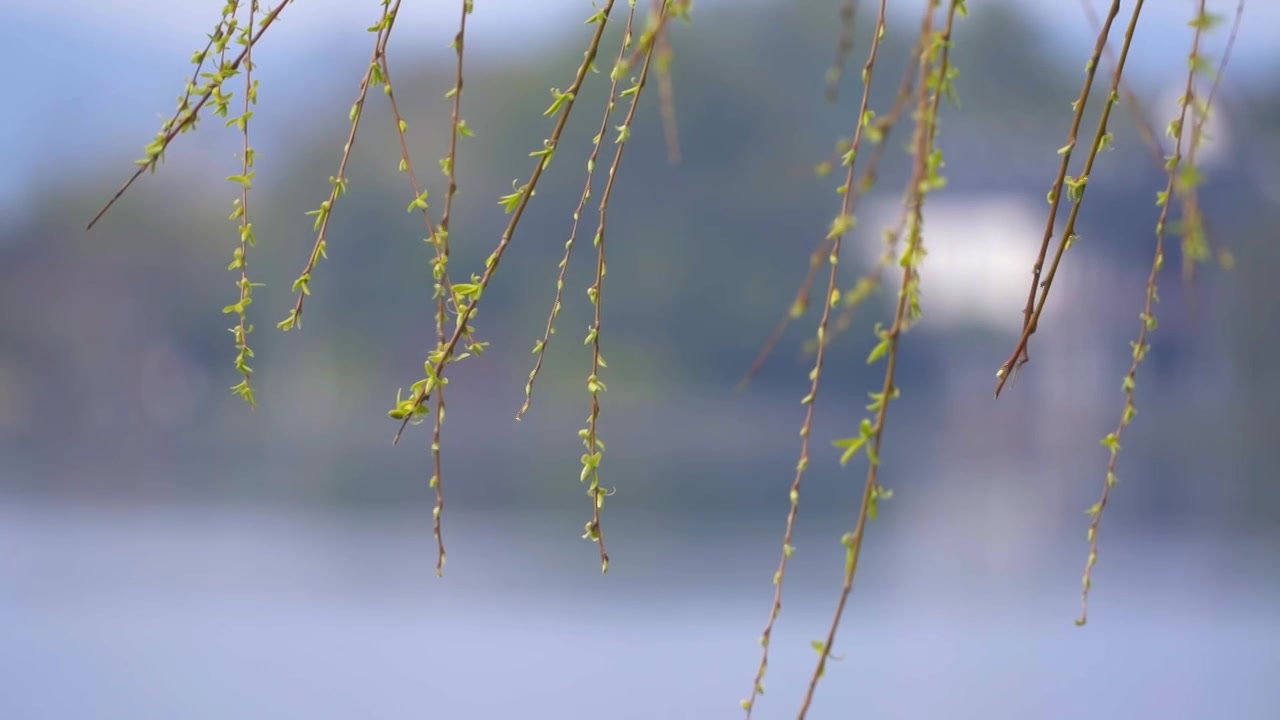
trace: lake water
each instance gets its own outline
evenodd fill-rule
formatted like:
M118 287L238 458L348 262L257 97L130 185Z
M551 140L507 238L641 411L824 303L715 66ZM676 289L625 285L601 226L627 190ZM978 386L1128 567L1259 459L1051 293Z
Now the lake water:
M612 571L601 578L590 545L574 537L581 520L490 513L446 515L450 556L444 579L436 578L428 512L335 515L262 510L94 509L12 502L0 506L0 719L472 718L735 719L759 658L757 639L768 609L779 528L701 537L685 528L620 522L611 540ZM1113 532L1104 543L1089 626L1075 628L1082 544L1054 544L1025 563L978 564L953 536L872 541L835 652L809 718L1068 719L1280 718L1280 575L1271 544L1258 539L1125 536ZM816 655L809 646L830 619L839 580L839 548L830 537L800 534L759 718L793 717Z

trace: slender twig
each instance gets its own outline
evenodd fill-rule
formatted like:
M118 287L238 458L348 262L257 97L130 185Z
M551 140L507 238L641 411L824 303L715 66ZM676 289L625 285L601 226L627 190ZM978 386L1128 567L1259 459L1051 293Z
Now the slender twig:
M1165 188L1158 196L1160 211L1156 225L1154 254L1147 282L1140 329L1136 340L1132 345L1132 361L1122 383L1125 399L1121 417L1115 430L1101 441L1109 452L1106 474L1099 500L1085 512L1091 517L1087 533L1089 551L1082 579L1081 608L1076 625L1087 624L1089 595L1092 583L1092 573L1098 557L1098 533L1103 513L1108 503L1110 492L1117 482L1116 470L1123 432L1137 414L1135 399L1136 374L1150 347L1147 338L1157 327L1154 309L1158 300L1157 279L1164 262L1165 229L1169 214L1170 200L1175 191L1180 164L1183 158L1183 132L1189 107L1195 104L1193 89L1198 66L1196 62L1204 28L1202 24L1196 24L1189 57L1189 66L1178 116L1173 126L1176 130L1173 153L1165 165L1167 180ZM1205 17L1205 0L1199 0L1197 18Z
M854 185L857 155L868 121L867 113L875 65L881 39L885 33L886 0L881 0L876 25L876 31L862 71L863 89L853 139L845 159L847 169L840 211L828 235L831 241L828 283L822 314L817 327L818 346L810 379L809 393L801 400L807 407L800 431L801 443L799 458L789 491L789 505L783 539L783 545L777 569L773 577L774 593L765 627L760 637L761 655L749 697L741 702L748 720L752 715L757 697L764 692L764 678L768 667L769 645L773 629L781 609L783 588L788 562L794 551L792 541L802 483L809 464L811 434L827 345L823 340L831 317L832 301L837 292L838 264L843 237L853 228Z
M654 37L658 62L656 69L659 83L660 107L668 160L672 164L678 164L680 160L680 149L675 114L673 83L669 69L672 58L672 49L667 32L668 24L664 21L657 21L657 33ZM670 11L675 17L686 16L693 0L652 0L651 17L658 18L660 12ZM634 65L642 60L641 56L646 50L641 47L633 51L627 59L628 65ZM635 6L635 0L630 0L630 5Z
M957 0L951 0L944 29L933 46L925 40L932 34L930 22L923 28L921 57L919 65L918 91L912 175L907 187L907 204L911 209L911 227L907 237L902 276L892 327L881 335L881 344L887 343L887 360L882 390L872 403L877 413L873 426L864 419L862 432L868 463L866 479L854 530L841 538L847 552L843 580L832 620L819 650L819 659L811 676L797 719L803 720L813 700L818 682L824 674L853 585L867 522L874 516L874 506L881 493L878 474L881 448L889 405L898 392L895 380L900 339L914 316L918 315L919 281L918 264L924 253L922 232L924 196L931 188L941 186L932 177L941 161L934 151L937 120L941 99L949 79L948 68L952 29L957 8ZM932 66L929 57L939 51L936 67L936 82L929 82Z
M884 251L870 270L858 278L849 292L843 296L841 312L836 321L835 330L832 334L832 339L850 328L857 311L862 305L882 284L884 272L894 263L897 257L897 246L907 226L910 213L910 207L904 207L898 220L891 229L885 230Z
M524 402L514 417L518 422L531 407L534 385L542 367L546 350L555 332L555 322L561 310L564 285L573 250L576 243L581 214L591 196L595 166L603 140L609 128L609 123L616 105L620 73L611 73L610 88L599 130L593 139L592 149L586 164L586 177L578 205L574 211L570 233L558 269L555 294L542 337L536 342L534 347L535 363L526 383ZM630 38L636 8L632 5L629 11L623 38ZM628 45L625 41L620 45L619 54L615 61L615 67L622 66Z
M392 81L387 54L381 58L381 73L385 82L384 91L388 99L401 151L401 169L409 179L414 198L408 210L418 209L423 217L428 240L437 250L433 268L433 274L443 286L446 304L450 304L452 283L447 270L447 252L440 254L439 249L442 238L430 216L430 209L426 201L428 195L418 179L408 146L407 133L408 125L400 111ZM469 329L463 335L470 342L475 342L474 334ZM452 89L448 95L455 95ZM447 166L453 162L446 161Z
M417 209L423 217L427 233L427 241L431 243L435 254L432 271L435 287L437 344L445 342L452 286L448 273L448 228L453 199L456 193L457 140L461 130L460 105L463 83L463 68L466 22L473 3L469 0L462 0L458 31L453 44L457 58L454 86L447 95L452 101L450 143L448 153L441 165L448 184L445 205L440 224L433 225L425 192L418 179L407 143L407 125L400 111L392 82L388 55L385 51L379 58L380 75L375 73L374 82L384 82L384 92L388 99L401 151L400 168L408 176L414 197L408 208L410 212ZM435 491L435 505L433 509L433 534L437 541L437 575L442 575L446 556L441 524L444 505L442 481L441 434L445 411L443 392L436 396L431 447L433 473L428 485ZM475 342L470 334L466 332L469 342Z
M251 33L249 41L239 55L226 65L205 85L196 102L184 115L186 100L193 91L189 82L184 99L173 119L165 122L165 128L147 149L147 158L137 161L138 167L133 174L115 193L90 221L85 229L91 229L122 196L143 173L154 169L173 139L194 124L201 109L226 78L231 77L249 55L251 50L291 0L282 0L279 4L266 15L255 33Z
M1027 349L1030 337L1036 330L1064 251L1075 240L1075 225L1082 203L1093 164L1105 140L1109 139L1107 124L1111 110L1119 98L1119 88L1125 63L1144 1L1137 1L1115 66L1110 91L1102 110L1093 142L1090 147L1082 173L1067 183L1067 170L1093 80L1113 22L1119 11L1120 0L1113 0L1089 63L1083 88L1074 104L1076 109L1067 143L1060 151L1063 157L1057 178L1050 192L1050 209L1040 249L1033 270L1033 278L1024 312L1024 327L1014 350L998 371L995 393L997 397L1013 370L1029 361ZM1052 262L1042 284L1041 274L1065 186L1071 195L1072 207Z
M1148 149L1154 164L1163 173L1166 162L1163 149L1142 102L1126 81L1120 84L1121 96L1133 119L1141 140ZM1208 223L1199 210L1199 198L1193 187L1190 192L1178 193L1184 233L1192 232L1187 223L1198 225L1207 244L1211 247L1215 244L1213 235L1209 232ZM1230 34L1210 90L1206 105L1211 105L1232 52L1242 17L1245 1L1239 0ZM1194 293L1193 271L1194 259L1191 252L1183 251L1184 280L1189 293ZM1095 33L1100 30L1100 21L1089 0L1081 0L1080 5ZM1193 105L1192 111L1196 114L1195 133L1198 138L1202 133L1208 115L1199 113L1198 106ZM1188 156L1189 164L1194 165L1194 158L1200 144L1193 141ZM1116 58L1109 44L1105 49L1110 63L1114 68ZM1190 304L1194 311L1195 302Z
M253 226L249 219L249 193L254 175L254 151L250 143L249 124L257 97L257 85L253 77L252 45L248 41L255 23L259 4L257 0L251 0L248 12L248 27L244 33L245 42L243 114L233 122L238 125L242 133L241 173L231 178L240 185L240 194L231 217L239 220L239 242L229 269L239 271L237 303L224 308L224 313L235 313L239 320L231 330L236 350L235 367L243 379L230 390L240 396L252 407L256 405L255 393L251 381L253 370L247 362L255 355L248 343L248 336L254 330L247 318L247 308L252 302L252 291L257 284L250 281L248 274L249 247L256 245Z
M841 312L837 319L834 332L829 336L828 341L849 329L858 310L866 299L881 285L883 272L895 261L898 242L906 226L909 208L904 206L900 219L895 225L896 230L886 231L885 250L872 268L857 279L851 289L843 298ZM890 132L907 106L912 94L917 66L917 62L908 62L893 106L887 115L877 119L877 125L881 130L881 140L877 144L871 162L860 183L859 191L860 195L868 192L876 179L876 169ZM931 8L922 22L917 42L912 51L911 58L917 58L930 21Z
M840 27L840 34L834 59L826 75L826 87L825 94L827 102L834 104L838 99L839 87L847 61L853 50L858 0L845 0L839 11Z
M575 103L577 94L593 64L615 0L607 0L592 18L596 28L585 52L583 61L570 88L561 94L560 111L551 135L544 143L544 152L539 152L536 163L527 183L519 189L511 210L511 217L495 249L486 261L484 273L476 280L477 296L461 308L453 334L446 343L432 353L434 359L427 361L437 377L451 358L459 340L467 329L469 321L479 304L479 294L487 287L496 271L539 181L553 154ZM397 443L409 423L438 383L425 384L397 409L395 416L402 421L393 438L393 444Z
M315 227L317 236L305 267L293 284L293 289L297 294L294 306L286 318L276 325L281 329L287 331L301 326L301 316L305 300L310 294L310 279L319 259L326 256L326 236L333 209L339 197L346 192L347 184L346 170L356 139L369 87L383 55L397 16L401 0L391 3L384 3L381 18L375 26L376 37L369 64L361 80L357 98L349 113L351 124L336 175L330 179L331 190L327 200L318 209L307 214L316 216Z
M876 139L865 169L855 185L848 191L853 194L851 210L856 210L860 200L874 184L878 176L878 168L890 135L910 97L915 75L915 63L908 63L898 88L894 104L888 114L875 118L870 135ZM824 236L810 256L808 269L787 312L779 320L738 385L738 390L743 390L758 373L777 345L791 320L798 318L807 310L813 286L818 272L830 250L831 240ZM919 44L912 49L911 58L918 56ZM831 165L834 161L822 162L823 167Z
M665 22L657 22L658 31L654 38L656 45L656 70L658 78L659 104L667 153L668 163L679 164L681 160L680 143L675 108L674 84L670 68L673 57L673 50L669 34L669 24ZM675 16L687 16L692 0L653 0L651 13L655 18L662 9L665 4Z
M668 32L664 31L655 40L657 47L659 104L667 153L668 162L674 165L681 163L681 153L678 126L676 118L674 85L670 68L673 56L673 51ZM664 0L654 0L659 3Z
M1203 239L1205 246L1203 255L1207 255L1213 244L1213 238L1208 229L1208 224L1200 209L1199 196L1194 183L1187 183L1178 194L1182 196L1182 216L1181 221L1184 240L1182 256L1184 281L1189 289L1194 292L1193 274L1195 262L1201 254L1196 252L1194 238L1199 237ZM1192 131L1192 137L1187 158L1189 166L1194 168L1209 115L1209 109L1213 104L1232 54L1242 20L1246 0L1239 0L1223 53L1213 77L1208 94L1202 108L1199 103L1193 103L1192 111L1196 118Z
M639 77L630 91L631 103L615 142L616 147L598 208L599 220L593 242L597 249L596 278L587 292L594 306L593 323L588 338L592 346L591 374L588 379L588 388L591 395L591 407L584 440L586 451L583 474L590 482L587 494L592 498L592 518L585 527L584 537L595 541L599 549L602 573L607 572L610 564L600 520L600 512L607 493L599 484L599 469L603 447L598 437L598 423L600 412L599 395L606 390L599 373L605 364L601 354L602 302L603 280L606 274L605 243L608 205L639 104L639 99L646 84L654 52L657 34L666 20L669 4L663 1L653 33L642 40L644 62ZM611 74L613 83L630 67L624 62L620 51L618 63ZM623 36L623 49L630 43L634 16L633 11L628 17ZM608 103L613 104L613 89Z
M447 267L449 255L450 223L453 203L457 190L457 179L456 175L458 139L461 127L460 106L464 82L464 53L467 17L472 12L473 0L463 0L460 4L459 28L453 43L457 58L455 83L452 93L450 144L444 171L448 180L445 203L437 233L433 235L442 281L436 292L436 346L444 343L446 335L448 288L452 286L447 282ZM444 506L441 446L441 436L446 407L443 387L438 387L436 392L431 451L433 462L433 475L430 483L436 494L436 503L433 513L433 532L438 542L437 576L442 575L446 557L442 534L441 517Z

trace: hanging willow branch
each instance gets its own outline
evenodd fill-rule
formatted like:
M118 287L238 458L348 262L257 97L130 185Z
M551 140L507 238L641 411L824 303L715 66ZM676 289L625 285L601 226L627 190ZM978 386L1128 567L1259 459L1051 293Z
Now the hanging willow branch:
M893 261L901 270L892 316L875 327L876 341L866 362L885 362L883 378L853 436L834 441L843 467L862 453L868 462L860 502L852 511L852 529L840 538L846 556L834 612L823 638L811 642L818 655L797 715L805 718L826 667L852 592L865 530L891 492L881 484L881 455L889 408L900 392L897 380L902 338L921 318L920 268L925 256L925 198L945 185L942 154L936 142L942 98L951 97L956 70L951 61L954 21L967 13L964 0L949 0L942 29L934 29L941 0L929 0L892 106L879 117L870 107L871 86L886 28L887 0L881 0L861 75L862 93L852 138L837 145L836 158L819 164L818 174L825 177L838 163L845 168L839 211L810 256L808 271L790 307L743 380L747 382L759 369L791 320L805 314L821 268L828 268L826 290L811 347L813 355L797 462L788 493L789 501L769 612L760 639L762 647L750 694L742 703L749 719L762 693L794 538L801 490L810 462L817 399L830 365L828 346L835 335L851 326L854 311L883 284ZM419 378L387 414L400 423L393 440L397 443L408 425L432 418L431 453L436 571L442 573L446 558L441 521L444 504L441 453L448 365L485 351L471 324L544 174L559 147L577 99L595 64L616 0L603 0L586 21L592 28L580 64L566 89L551 89L553 126L534 157L532 172L497 201L509 220L481 270L460 283L450 271L450 238L461 139L474 134L461 115L465 40L474 0L463 0L453 45L456 55L448 147L439 165L447 186L439 222L432 221L428 191L414 167L386 53L401 0L382 0L371 55L351 109L343 152L326 200L313 212L315 241L294 284L295 301L280 329L298 328L315 267L325 255L328 228L336 203L348 190L346 174L370 87L380 84L389 102L399 144L399 169L406 174L413 197L407 210L421 213L431 248L435 330ZM534 386L561 307L567 271L582 215L593 195L596 165L606 138L613 138L614 151L597 205L594 276L587 292L593 311L584 344L591 348L587 379L588 417L579 434L584 446L580 476L593 506L582 537L597 543L602 573L610 567L600 517L608 493L599 480L605 446L598 431L606 365L602 351L606 249L614 236L607 214L650 72L656 73L659 114L670 160L679 160L671 66L675 59L668 19L689 19L690 0L654 0L638 44L632 42L637 0L627 0L628 12L584 182L558 272L553 303L540 339L517 420L531 408ZM228 121L241 135L239 173L228 178L239 186L233 214L239 233L230 270L238 273L236 301L223 311L235 315L236 370L242 380L231 389L253 405L247 310L257 283L249 280L248 255L256 243L248 208L255 164L249 129L258 90L253 50L290 0L263 12L258 0L227 0L207 45L191 58L196 68L172 116L165 120L131 176L89 222L91 229L144 172L155 172L176 136L195 129L203 111L227 117L233 93L229 80L243 73L241 115ZM1112 58L1108 40L1122 3L1112 0L1106 17L1096 22L1096 38L1049 196L1049 210L1033 270L1018 342L997 373L996 394L1029 360L1029 338L1035 333L1065 251L1080 238L1074 233L1097 155L1114 141L1108 125L1113 106L1124 99L1157 158L1160 147L1143 119L1139 97L1124 83L1124 71L1145 2L1135 0L1119 51ZM1168 175L1158 198L1155 247L1132 361L1123 381L1125 400L1119 425L1102 441L1110 453L1100 498L1090 510L1089 554L1083 578L1080 623L1085 623L1100 520L1113 486L1122 432L1136 414L1136 376L1156 326L1157 281L1163 262L1171 198L1179 206L1184 264L1198 262L1209 253L1197 192L1196 154L1244 11L1242 1L1216 74L1200 54L1202 34L1220 21L1199 0L1183 97L1172 125L1173 153L1160 162ZM842 250L855 234L858 203L874 186L889 137L908 108L912 109L911 174L903 193L903 214L884 233L884 254L842 293L837 271ZM1103 52L1112 60L1111 85L1078 174L1069 174ZM839 0L839 38L824 95L834 103L853 42L858 0ZM1049 255L1064 197L1070 206L1053 255ZM1214 76L1204 100L1196 92L1196 79ZM616 103L625 99L630 103L620 125L614 125ZM232 57L231 42L243 47Z

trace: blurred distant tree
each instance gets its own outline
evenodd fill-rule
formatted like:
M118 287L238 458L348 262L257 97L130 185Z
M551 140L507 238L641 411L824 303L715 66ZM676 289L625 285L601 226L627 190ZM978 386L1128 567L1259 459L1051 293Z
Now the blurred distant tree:
M441 154L442 199L433 199L410 151L387 52L401 0L381 0L369 61L349 113L350 125L328 195L313 212L315 241L293 285L294 302L278 329L299 328L319 262L326 257L326 236L348 190L348 169L372 90L380 90L389 105L399 143L399 167L410 189L408 211L420 215L433 251L434 347L425 357L423 375L398 396L389 416L398 423L397 442L407 425L431 420L438 573L446 560L440 520L444 504L440 462L449 366L486 349L475 323L480 302L490 288L524 215L565 136L566 125L589 81L607 87L568 241L564 247L550 313L533 350L535 357L517 420L529 409L546 348L553 339L568 267L581 232L594 254L594 278L587 290L592 319L583 344L590 347L581 477L592 503L583 536L597 544L603 572L610 566L600 516L607 490L599 482L605 444L597 432L607 366L602 349L609 205L642 101L658 105L668 160L679 163L682 151L671 66L675 57L672 24L691 19L692 0L654 0L644 9L634 0L596 0L587 23L583 60L562 87L553 87L543 115L554 119L544 141L531 151L528 178L501 192L497 203L509 218L496 246L475 272L451 268L451 234L460 150L474 133L463 116L467 23L474 0L459 1L448 141ZM875 327L876 338L866 362L884 365L883 380L873 391L857 433L835 442L842 465L865 457L866 479L855 526L843 537L847 561L833 619L825 638L812 643L819 656L798 715L804 718L825 668L855 576L866 525L891 493L877 479L889 407L900 394L896 384L901 338L921 320L920 267L926 256L924 210L928 196L946 187L943 154L937 141L943 104L956 105L955 22L969 14L964 0L927 0L903 67L885 70L886 0L870 3L871 32L864 32L858 0L839 0L839 39L826 76L826 99L836 103L847 84L861 89L857 114L847 120L852 131L815 170L821 176L835 174L839 199L827 232L810 253L809 273L744 381L757 372L789 321L807 314L816 292L818 319L810 344L813 362L799 449L773 599L761 640L764 650L744 708L750 716L767 670L769 639L778 616L802 484L810 459L810 441L829 340L847 327L862 302L886 285L893 293L893 312ZM1186 271L1213 255L1199 206L1197 153L1244 7L1237 4L1226 53L1217 63L1201 54L1202 37L1224 21L1199 0L1190 15L1184 90L1167 130L1171 151L1144 122L1140 102L1123 79L1145 2L1136 0L1125 18L1119 0L1111 0L1100 18L1083 2L1098 34L1070 113L1048 195L1045 228L1028 287L1020 337L996 371L996 394L1031 360L1030 345L1066 250L1077 240L1076 225L1098 158L1112 145L1111 111L1125 102L1166 181L1154 200L1160 209L1154 232L1151 267L1129 369L1123 379L1125 399L1116 428L1101 441L1110 453L1100 497L1091 508L1080 624L1084 624L1100 519L1114 483L1121 435L1136 413L1134 394L1137 372L1149 348L1148 335L1156 329L1157 280L1164 262L1166 233L1177 233ZM213 113L243 136L240 171L228 178L237 187L231 217L239 229L228 269L235 274L237 291L223 312L233 317L234 365L241 379L231 390L254 404L250 311L257 279L249 274L256 241L251 203L255 153L250 141L258 89L253 51L293 0L270 6L257 0L227 0L205 47L193 54L194 71L172 116L165 121L132 176L90 223L91 228L142 173L156 170L171 142ZM880 160L894 132L907 133L911 167L903 187L901 216L885 230L881 260L848 287L839 287L837 269L845 237L856 227L859 200L877 183ZM988 21L968 41L980 50L978 65L1003 62L1002 41L1020 31L1010 15L990 5ZM1051 89L1038 81L1048 70L1027 65L1006 70L1046 96L1020 98L1026 113L1051 122ZM885 106L873 107L872 88L896 79L896 88ZM848 72L855 51L864 55L857 73Z

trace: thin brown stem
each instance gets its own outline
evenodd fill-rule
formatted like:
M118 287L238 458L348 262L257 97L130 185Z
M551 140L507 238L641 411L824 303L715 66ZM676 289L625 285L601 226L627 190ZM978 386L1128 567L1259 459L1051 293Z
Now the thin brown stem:
M448 283L447 268L449 253L450 222L453 202L457 191L457 152L461 118L460 105L464 82L464 53L467 18L471 11L472 0L463 0L460 4L459 28L454 41L456 56L456 74L452 101L450 142L446 165L447 187L445 204L435 242L438 262L442 265L442 281L436 299L436 346L444 343L446 336ZM446 410L443 386L436 391L431 450L433 462L433 474L431 482L436 494L436 503L433 513L433 533L438 542L437 576L442 575L446 556L441 527L441 517L444 506L441 446L442 427Z
M1066 144L1060 151L1062 157L1057 176L1050 191L1050 209L1038 254L1032 269L1032 280L1023 312L1024 318L1022 334L1014 353L998 372L998 382L995 393L997 397L1015 364L1019 367L1030 360L1026 341L1036 330L1036 325L1033 321L1035 301L1045 260L1047 255L1063 193L1063 188L1083 117L1101 56L1107 46L1107 41L1112 23L1119 12L1120 0L1113 0L1102 28L1098 31L1095 46L1086 70L1085 80L1079 95L1073 103L1074 113Z
M232 264L233 269L238 267L240 276L237 283L239 294L237 303L231 308L238 316L238 323L232 330L237 352L235 367L241 374L242 379L240 383L232 387L232 391L244 398L252 409L256 404L255 395L251 380L253 371L247 361L255 355L248 343L248 337L254 328L247 320L247 309L252 301L253 284L248 277L249 249L255 242L252 224L249 219L249 193L252 182L254 158L250 141L249 126L252 108L256 101L256 87L253 78L252 44L245 43L243 113L238 122L242 131L241 171L239 182L241 191L238 206L233 213L233 217L239 216L239 245ZM255 0L250 0L248 15L248 27L250 33L255 24L259 3Z
M305 298L310 295L310 280L318 260L325 255L327 230L338 198L346 191L347 179L345 173L357 136L369 87L375 70L380 67L380 59L383 55L397 16L401 0L395 0L390 4L384 4L382 15L377 25L376 39L369 64L361 80L357 98L350 112L351 124L336 175L331 178L331 190L327 200L313 214L317 215L315 226L317 236L305 266L294 284L294 289L297 294L294 306L285 320L278 324L281 329L287 331L300 326Z
M659 103L668 160L673 165L681 163L681 153L678 126L676 115L674 85L670 67L674 55L668 32L664 32L656 40L657 46Z
M1121 96L1133 120L1142 141L1148 149L1153 162L1160 171L1164 172L1166 162L1163 149L1142 102L1126 81L1120 84ZM1207 246L1211 249L1216 243L1208 228L1208 222L1200 211L1198 194L1192 186L1189 192L1177 192L1184 233L1198 232L1202 235ZM1230 57L1242 18L1245 1L1240 0L1225 49L1205 105L1211 105ZM1193 112L1197 118L1193 140L1188 157L1189 164L1194 165L1195 152L1200 144L1196 141L1201 135L1208 115L1199 112L1198 106L1193 106ZM1183 249L1183 274L1188 293L1194 294L1194 283L1192 275L1195 263L1193 253ZM1100 22L1089 0L1081 0L1080 5L1095 33L1100 31ZM1106 49L1109 63L1114 67L1116 60L1112 49L1109 44ZM1194 313L1194 301L1190 305Z
M598 13L596 27L572 84L566 92L552 135L545 142L546 153L540 154L528 181L519 192L519 197L512 208L511 217L495 249L485 263L485 270L476 283L482 292L491 281L509 244L538 183L557 145L585 78L593 64L615 0L607 0ZM437 377L449 361L460 339L467 330L469 321L479 304L479 296L461 307L454 332L446 343L433 353L436 357L431 363ZM397 443L417 411L430 395L432 387L428 385L417 391L406 404L399 428L393 438L393 444Z
M1083 201L1093 164L1107 135L1107 124L1111 110L1119 98L1119 88L1125 63L1144 1L1137 0L1114 71L1110 91L1102 110L1094 140L1089 150L1082 173L1074 179L1070 188L1073 194L1073 205L1048 272L1042 283L1041 275L1067 178L1067 170L1093 80L1113 22L1119 11L1119 0L1113 0L1089 63L1083 88L1075 103L1076 110L1067 143L1060 151L1063 157L1058 176L1050 193L1051 205L1041 246L1033 270L1033 278L1024 312L1024 326L1018 342L1010 356L997 372L998 379L995 391L997 397L1015 367L1019 367L1029 361L1028 348L1029 337L1035 332L1063 254L1067 246L1074 241L1076 220Z
M599 516L607 493L599 484L599 470L602 447L597 436L600 411L599 397L606 387L600 379L600 371L605 365L601 352L603 281L607 271L605 250L608 207L623 155L650 69L658 34L667 19L668 3L663 1L653 34L642 40L643 64L631 97L631 103L619 132L614 156L609 168L598 208L598 224L593 242L597 250L596 277L588 293L594 307L593 325L590 334L592 349L591 373L587 384L591 395L591 407L584 444L591 459L588 473L590 482L588 493L592 500L592 518L586 527L585 537L595 540L599 550L602 573L607 572L610 564ZM623 42L623 49L630 41L634 16L633 12L628 15ZM614 82L630 65L621 60L622 52L612 73ZM611 88L610 105L614 95Z
M573 250L576 243L581 214L591 196L595 167L602 143L609 129L609 123L616 104L620 74L612 73L609 92L600 126L593 140L592 149L586 164L587 170L584 186L579 202L573 213L573 221L563 255L559 263L555 294L542 337L534 345L535 363L526 383L524 402L514 418L519 422L531 406L534 385L542 367L546 350L555 332L555 322L561 310L564 285ZM635 8L631 6L624 31L624 38L629 38L634 20ZM615 60L615 67L623 65L628 43L622 42Z
M1177 193L1181 197L1182 209L1181 221L1184 238L1182 257L1184 281L1189 290L1194 292L1194 264L1201 257L1206 257L1212 252L1213 238L1208 229L1208 223L1200 209L1199 194L1194 183L1189 183ZM1245 0L1239 0L1225 47L1202 109L1200 103L1193 103L1192 112L1195 117L1187 159L1189 167L1196 167L1196 157L1204 137L1205 126L1235 45L1243 15ZM1203 242L1203 252L1197 252L1197 237ZM1206 17L1203 11L1197 21L1203 24ZM1219 251L1220 263L1224 251Z
M857 155L866 126L870 92L880 41L884 34L887 0L881 0L876 25L876 31L863 68L863 90L853 138L847 158L847 170L840 213L833 223L828 237L831 242L828 283L822 314L817 327L818 345L808 393L802 401L807 407L800 431L801 445L799 457L789 492L789 506L783 538L783 546L777 569L773 578L774 592L767 620L761 635L761 658L753 681L750 696L742 702L748 720L752 715L757 697L764 692L764 678L768 668L769 644L775 623L780 613L786 569L794 549L792 542L802 483L810 461L810 441L827 345L824 341L831 315L833 297L837 290L837 270L843 238L853 225L854 186Z
M411 206L417 208L423 217L427 238L436 250L435 264L433 272L442 284L447 305L451 296L452 283L447 268L447 253L439 253L442 238L439 234L430 216L430 209L425 201L427 196L420 182L409 150L406 130L408 126L400 111L391 77L388 56L385 52L381 60L381 70L385 83L384 90L389 102L401 152L401 169L408 177L415 201ZM470 342L476 342L474 334L469 331L463 335Z
M1108 503L1110 492L1117 482L1116 470L1123 432L1136 415L1135 390L1137 372L1149 349L1148 336L1157 326L1154 310L1158 298L1157 279L1164 262L1165 231L1169 213L1170 201L1176 187L1179 167L1182 160L1183 138L1182 130L1187 119L1188 107L1194 105L1193 90L1197 66L1195 62L1202 38L1203 26L1197 24L1191 47L1189 69L1175 126L1179 131L1174 139L1173 153L1166 166L1167 180L1165 188L1158 200L1161 207L1156 225L1154 254L1146 286L1145 299L1138 336L1133 344L1132 361L1122 384L1125 399L1121 417L1115 430L1102 441L1109 451L1106 475L1099 499L1087 512L1091 518L1087 532L1089 551L1082 579L1081 610L1076 625L1087 624L1089 595L1092 583L1092 573L1098 557L1098 533L1103 513ZM1205 14L1205 0L1199 0L1199 18Z
M927 40L932 34L932 3L921 37L915 138L912 176L907 187L908 206L911 210L911 221L901 282L892 326L884 337L888 342L886 369L875 420L866 447L868 469L854 529L842 539L846 552L844 575L833 618L819 650L819 659L812 674L797 719L804 719L815 695L817 684L824 674L854 582L865 530L880 492L878 471L880 463L882 441L889 407L897 392L895 380L900 339L917 309L919 276L916 263L923 254L923 201L930 184L929 176L940 101L948 76L950 40L957 7L956 0L951 0L944 29L933 47ZM940 51L936 67L936 80L930 93L930 70L934 67L929 58L937 47Z
M173 118L165 123L165 129L148 148L148 158L138 162L138 167L132 175L94 216L87 225L86 230L91 229L124 194L143 173L154 169L173 139L194 124L201 109L226 78L231 76L247 58L252 48L275 21L290 0L283 0L266 15L255 33L251 32L249 41L241 52L228 65L224 66L213 80L206 84L195 104L184 115L183 110L192 91L190 83L178 111Z
M663 126L664 141L666 145L668 162L673 165L681 163L681 156L678 126L676 119L674 85L670 68L673 60L673 50L669 34L669 24L664 21L657 21L658 33L653 37L656 44L656 70L658 82L660 112ZM652 17L659 18L661 12L665 12L664 5L671 4L671 10L678 14L688 12L690 0L652 0ZM630 62L634 62L637 56L633 54Z
M777 323L737 387L739 391L745 388L758 373L777 345L791 320L798 318L807 310L817 273L830 251L831 240L824 236L810 256L808 269L787 312ZM877 171L889 137L911 95L916 67L914 62L909 62L906 67L890 112L874 119L873 134L879 139L874 145L866 167L858 181L848 192L853 193L851 211L856 209L863 195L872 188L878 176ZM917 57L919 48L918 44L913 50L911 57ZM835 164L832 160L825 164Z
M827 72L825 79L826 83L825 96L828 103L834 104L838 99L840 81L843 77L846 64L853 50L858 0L845 0L839 11L840 33L834 60Z

